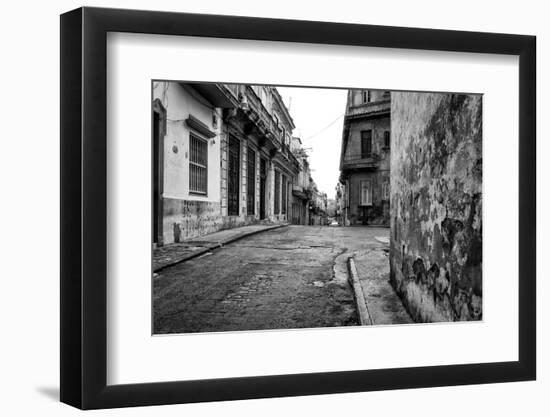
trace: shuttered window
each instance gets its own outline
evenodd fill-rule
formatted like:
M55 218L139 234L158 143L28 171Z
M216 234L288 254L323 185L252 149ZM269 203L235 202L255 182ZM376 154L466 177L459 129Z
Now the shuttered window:
M274 190L274 214L276 215L280 213L280 173L277 171L275 171L275 176L274 181L275 179Z
M255 200L256 178L256 155L254 151L249 148L247 154L247 215L255 215Z
M385 131L384 134L384 144L385 148L390 148L390 133L389 131Z
M189 188L190 192L206 195L208 187L207 180L207 161L208 157L207 152L207 141L204 140L190 133L189 152Z
M365 206L369 206L372 205L372 190L370 181L361 181L361 205Z
M239 205L240 187L240 141L236 138L230 135L229 139L228 156L228 215L233 216L239 215L240 203Z
M282 174L282 208L281 212L282 214L286 214L287 210L287 183L286 176Z
M361 158L367 158L371 156L372 154L372 130L364 130L366 131L361 131Z

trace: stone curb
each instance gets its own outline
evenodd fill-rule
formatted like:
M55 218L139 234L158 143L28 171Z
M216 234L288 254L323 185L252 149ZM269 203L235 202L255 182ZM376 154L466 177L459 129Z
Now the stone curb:
M153 269L153 273L157 273L167 268L197 257L228 244L235 242L243 238L263 232L272 230L288 226L288 222L287 224L283 224L270 226L263 229L257 230L252 231L234 236L227 239L223 241L208 246L188 254L187 254L176 260Z
M360 323L362 325L372 325L373 323L370 315L365 301L365 297L359 280L355 262L353 257L348 257L348 268L350 275L349 276L354 294L354 296L356 303L357 311L359 315Z

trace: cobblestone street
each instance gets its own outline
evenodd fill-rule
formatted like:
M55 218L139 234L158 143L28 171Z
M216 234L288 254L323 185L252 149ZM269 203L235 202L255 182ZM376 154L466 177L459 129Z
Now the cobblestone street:
M367 304L374 324L384 324L388 322L407 323L410 319L388 282L389 266L385 250L388 228L306 226L287 226L246 237L221 248L216 248L192 259L167 267L155 274L153 284L154 334L217 331L301 328L357 325L359 323L352 289L348 283L347 262L349 257L355 255L362 285L365 291ZM369 265L369 252L374 261Z

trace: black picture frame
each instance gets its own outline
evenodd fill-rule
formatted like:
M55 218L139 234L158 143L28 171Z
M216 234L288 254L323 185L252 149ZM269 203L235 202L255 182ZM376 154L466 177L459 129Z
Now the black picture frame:
M61 15L61 310L61 401L79 408L89 409L290 396L534 380L536 376L536 89L536 38L532 36L287 20L84 7ZM519 361L507 362L265 376L107 386L107 320L106 301L107 185L106 38L108 32L121 32L277 41L514 55L519 56L519 285Z

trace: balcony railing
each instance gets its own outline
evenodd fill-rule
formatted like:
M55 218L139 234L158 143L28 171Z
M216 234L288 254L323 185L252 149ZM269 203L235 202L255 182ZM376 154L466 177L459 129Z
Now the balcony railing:
M388 99L380 100L372 102L363 103L359 105L349 107L345 117L352 117L356 116L369 115L389 113L391 105L391 101L388 97Z
M380 163L380 157L376 154L370 154L372 155L364 158L361 157L345 158L342 165L342 169L350 169L373 168L377 168Z
M275 122L275 121L269 112L261 101L257 96L253 90L251 86L246 86L243 93L245 94L248 104L250 111L254 112L258 118L257 124L262 128L270 132L273 137L281 145L281 136L280 138L281 133Z

